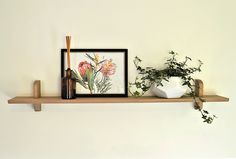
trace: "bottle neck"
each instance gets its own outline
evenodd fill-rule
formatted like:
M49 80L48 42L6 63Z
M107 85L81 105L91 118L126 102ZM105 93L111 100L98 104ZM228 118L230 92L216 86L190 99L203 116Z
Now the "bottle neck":
M71 73L72 71L69 67L66 71L66 76L67 78L71 78L71 74L73 73Z

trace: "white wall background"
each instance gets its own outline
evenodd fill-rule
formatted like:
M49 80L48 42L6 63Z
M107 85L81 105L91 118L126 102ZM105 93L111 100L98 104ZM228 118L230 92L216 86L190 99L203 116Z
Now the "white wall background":
M0 0L0 71L1 75L0 90L0 159L7 159L139 159L174 158L236 158L236 131L235 116L236 108L235 85L236 77L235 73L236 43L236 0L230 0L130 0L37 0ZM42 80L42 89L43 95L59 95L60 89L60 49L65 46L64 36L68 34L72 35L72 46L76 48L129 48L129 54L130 80L134 79L135 70L132 63L133 57L137 55L144 60L144 64L154 66L161 65L166 57L168 51L175 50L183 56L187 55L196 59L201 59L205 63L202 73L197 76L205 82L206 92L224 95L230 98L230 103L206 103L205 108L219 117L212 125L203 124L199 112L193 110L191 103L179 104L175 103L169 104L113 104L81 105L45 105L42 112L35 113L29 105L8 105L6 100L17 95L31 95L33 80L38 79Z

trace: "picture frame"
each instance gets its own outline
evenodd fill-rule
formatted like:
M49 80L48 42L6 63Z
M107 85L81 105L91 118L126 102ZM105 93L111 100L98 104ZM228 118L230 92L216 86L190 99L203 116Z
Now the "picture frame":
M128 97L128 49L70 49L70 59L72 74L75 79L76 77L76 97ZM67 55L67 49L63 48L61 51L61 77L64 77L67 66L66 53Z

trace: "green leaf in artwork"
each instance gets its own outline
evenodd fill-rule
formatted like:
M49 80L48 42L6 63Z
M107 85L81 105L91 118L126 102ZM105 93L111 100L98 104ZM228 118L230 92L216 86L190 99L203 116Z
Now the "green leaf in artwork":
M98 65L101 64L107 60L103 60L99 62Z
M97 89L97 92L101 93L102 94L103 94L110 90L112 85L111 80L109 77L102 77L104 78L95 80L95 84Z
M77 82L86 89L88 89L88 88L85 83L81 77L77 72L78 71L72 70L72 77L76 79L76 83Z
M87 76L89 91L90 89L91 93L94 88L94 70L90 69L87 69L86 72L86 78Z
M87 53L86 52L86 56L93 61L96 60L92 57Z

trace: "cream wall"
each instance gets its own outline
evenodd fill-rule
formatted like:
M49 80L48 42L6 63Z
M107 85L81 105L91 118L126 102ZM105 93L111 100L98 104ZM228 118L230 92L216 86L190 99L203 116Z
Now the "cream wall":
M46 0L0 0L0 71L1 75L0 90L0 159L136 159L177 158L236 158L235 89L235 83L236 79L235 70L236 19L235 0L138 0L57 0L52 1ZM64 37L68 34L72 35L72 46L76 48L129 48L129 79L134 80L135 70L132 63L133 57L137 55L144 60L144 64L154 66L162 64L169 50L175 50L183 56L187 55L196 59L200 58L204 63L203 72L197 76L205 82L206 92L220 94L230 97L230 103L206 103L205 108L219 116L212 125L203 124L199 112L193 110L190 103L180 104L176 103L168 104L105 104L83 105L45 105L42 112L36 114L29 105L8 105L6 100L17 95L32 95L32 81L38 79L42 80L42 89L43 95L59 95L60 87L60 49L65 46Z

